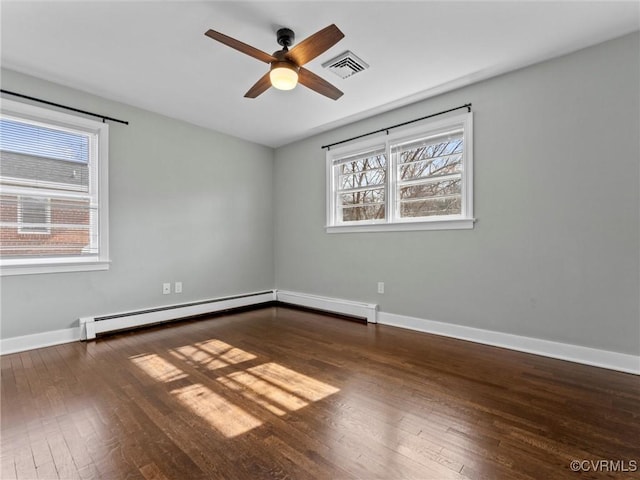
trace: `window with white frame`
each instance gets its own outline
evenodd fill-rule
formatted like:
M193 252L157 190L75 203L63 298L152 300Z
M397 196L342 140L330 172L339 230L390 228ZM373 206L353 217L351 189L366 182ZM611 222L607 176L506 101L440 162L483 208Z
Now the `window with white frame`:
M327 231L331 233L369 231L473 228L473 171L472 148L472 112L417 126L394 130L385 137L358 141L339 148L327 150Z
M0 272L3 275L108 269L108 124L13 101L3 100L0 115Z

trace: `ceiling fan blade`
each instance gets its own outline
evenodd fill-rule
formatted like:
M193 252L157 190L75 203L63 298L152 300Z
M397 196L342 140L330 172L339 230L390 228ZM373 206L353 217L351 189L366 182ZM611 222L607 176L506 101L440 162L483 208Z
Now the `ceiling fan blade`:
M273 56L256 48L242 42L219 32L210 29L204 34L207 36L228 46L248 55L266 63L269 63L275 60Z
M331 99L336 100L342 96L343 92L338 89L334 86L320 77L305 68L301 67L298 73L299 75L298 81L303 85Z
M271 87L271 83L269 73L271 72L268 72L260 78L247 92L243 97L250 98L255 98L266 91L267 89Z
M326 51L344 37L343 32L334 24L333 24L317 32L294 46L286 55L286 56L294 61L298 66L302 66Z

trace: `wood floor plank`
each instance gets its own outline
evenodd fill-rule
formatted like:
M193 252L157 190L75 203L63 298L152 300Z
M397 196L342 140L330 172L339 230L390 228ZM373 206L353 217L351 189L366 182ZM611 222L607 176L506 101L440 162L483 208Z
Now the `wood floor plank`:
M27 443L23 448L17 449L14 455L14 459L16 474L18 479L32 479L37 478L37 471L32 452L30 447ZM52 478L57 478L57 472L55 477Z
M224 479L505 479L509 480L631 478L638 473L621 474L603 471L572 472L571 460L640 461L640 382L637 376L379 325L364 325L312 312L280 307L269 308L182 322L104 337L92 342L68 344L1 357L1 478L14 479Z

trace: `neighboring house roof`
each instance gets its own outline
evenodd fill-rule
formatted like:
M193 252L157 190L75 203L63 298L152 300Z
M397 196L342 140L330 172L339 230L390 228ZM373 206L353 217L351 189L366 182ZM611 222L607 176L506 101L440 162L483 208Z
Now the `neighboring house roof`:
M4 183L12 183L9 179L38 182L52 183L75 190L87 190L89 185L89 172L88 165L78 162L54 159L5 151L0 151L0 177Z

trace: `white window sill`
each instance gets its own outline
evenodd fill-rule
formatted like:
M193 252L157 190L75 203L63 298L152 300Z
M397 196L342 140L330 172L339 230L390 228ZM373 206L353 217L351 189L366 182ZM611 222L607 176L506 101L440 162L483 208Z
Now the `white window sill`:
M358 225L352 224L347 225L325 226L326 233L353 233L376 232L403 231L441 230L473 229L476 218L460 219L432 220L420 222L387 223L367 224Z
M74 272L89 271L108 270L110 265L110 261L75 262L67 260L68 261L53 263L33 263L17 265L0 265L0 276L24 275L29 274L42 274L55 273Z

